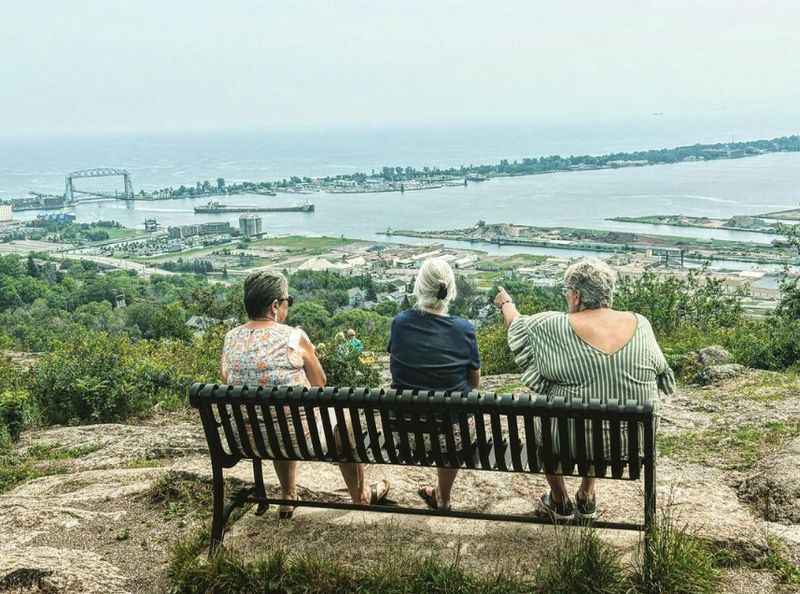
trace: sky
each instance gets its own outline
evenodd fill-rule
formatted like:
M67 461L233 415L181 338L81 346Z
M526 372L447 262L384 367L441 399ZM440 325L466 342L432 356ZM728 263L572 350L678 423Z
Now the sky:
M289 130L446 124L458 122L619 121L659 113L681 117L768 117L800 128L800 4L797 0L699 1L610 0L603 2L405 0L401 2L340 0L269 1L225 0L31 0L4 3L0 34L0 136L24 136L218 130Z

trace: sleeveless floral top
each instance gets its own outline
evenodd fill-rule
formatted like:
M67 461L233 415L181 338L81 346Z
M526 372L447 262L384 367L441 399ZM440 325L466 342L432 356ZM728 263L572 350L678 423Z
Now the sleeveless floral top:
M222 372L228 384L241 385L289 385L311 387L305 372L299 341L306 335L302 330L283 324L275 324L264 328L250 328L242 325L229 331L225 336L221 361Z

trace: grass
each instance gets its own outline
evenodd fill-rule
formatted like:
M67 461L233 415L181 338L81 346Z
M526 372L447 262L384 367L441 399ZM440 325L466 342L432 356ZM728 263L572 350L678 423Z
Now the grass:
M416 547L397 539L399 534L389 531L377 542L369 530L353 537L372 541L367 555L352 554L348 546L331 548L312 525L299 525L292 532L300 528L317 546L296 548L287 539L259 549L268 553L255 553L222 548L209 560L205 554L208 544L208 528L196 531L174 547L168 569L171 594L259 593L281 594L293 592L315 593L406 594L418 593L465 594L481 593L500 594L543 593L554 594L709 594L718 590L719 570L714 564L714 556L706 544L679 527L666 513L660 519L650 549L654 563L644 570L642 549L632 566L625 565L618 550L602 540L593 528L554 528L555 540L546 533L538 535L535 561L518 565L523 549L507 550L505 561L513 565L508 567L483 554L483 550L471 550L471 557L479 557L468 564L462 553L463 545L459 540L454 548Z
M656 518L654 529L648 546L642 543L635 558L631 580L632 591L650 594L712 594L718 591L720 575L716 565L714 553L707 544L690 533L686 526L679 523L678 519L672 516L671 507L669 504ZM650 564L646 564L646 559L649 554Z
M35 445L29 448L23 453L11 450L0 454L0 493L5 492L26 481L46 476L66 473L69 469L67 461L84 456L97 450L97 446L86 446L75 448L64 448L58 444L49 444L45 445Z
M387 551L380 562L351 565L334 558L315 553L293 554L282 548L251 560L234 551L222 550L208 561L200 557L208 542L205 531L194 534L174 549L168 573L171 584L171 594L263 593L278 594L301 592L306 594L355 593L409 594L413 593L450 594L514 594L533 591L531 584L519 579L505 577L500 572L485 576L477 576L463 571L457 551L450 559L412 556L400 550Z
M547 551L535 574L536 591L557 594L625 594L628 590L628 581L617 551L599 538L596 530L586 527L577 529L556 528L557 537L555 546Z
M284 236L286 237L274 237L258 240L251 242L249 247L253 248L264 247L285 247L288 253L293 254L320 255L333 249L362 242L361 241L342 237L338 238L330 237Z
M212 495L210 483L181 473L169 471L155 481L145 495L150 503L162 508L165 520L182 520L189 516L210 517L212 509Z
M767 549L764 554L756 558L744 555L728 548L720 548L714 552L714 562L717 567L728 568L745 568L755 570L766 570L774 575L778 583L788 585L800 585L800 565L790 559L786 545L778 539L772 536L767 536Z
M660 454L677 460L691 462L731 470L748 470L754 467L757 461L780 447L795 437L800 436L800 419L792 419L785 421L773 421L762 424L744 424L733 427L713 425L710 429L703 431L690 431L658 436L657 441Z

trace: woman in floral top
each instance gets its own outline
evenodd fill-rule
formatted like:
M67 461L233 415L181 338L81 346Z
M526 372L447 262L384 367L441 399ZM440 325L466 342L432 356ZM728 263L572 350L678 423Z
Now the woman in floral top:
M283 274L261 271L246 277L244 289L244 303L249 321L229 331L225 338L221 360L221 372L224 383L236 385L290 385L308 387L324 387L326 382L325 373L318 359L313 345L301 329L284 324L293 299L288 293L288 283ZM339 464L353 503L374 504L384 500L390 485L384 480L381 484L365 485L363 464ZM275 461L273 463L281 486L282 498L289 500L298 499L296 488L297 461ZM287 519L293 515L294 508L281 508L280 516ZM291 441L297 444L292 425Z

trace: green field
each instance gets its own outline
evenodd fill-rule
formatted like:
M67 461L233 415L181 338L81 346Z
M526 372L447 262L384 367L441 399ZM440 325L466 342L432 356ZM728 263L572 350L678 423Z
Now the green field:
M275 237L253 241L247 246L254 249L261 247L282 247L292 254L319 255L336 248L359 243L367 243L360 240L356 240L347 238L295 236Z

